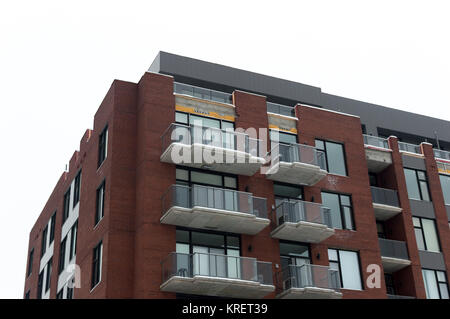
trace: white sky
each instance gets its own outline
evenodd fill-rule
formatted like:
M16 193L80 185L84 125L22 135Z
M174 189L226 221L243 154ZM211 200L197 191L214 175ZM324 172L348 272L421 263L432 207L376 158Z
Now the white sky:
M450 120L450 26L449 9L443 1L372 1L370 5L357 1L212 1L140 1L3 1L0 5L0 136L1 147L0 166L0 298L22 298L23 292L29 232L74 150L78 148L84 129L92 128L93 116L113 80L118 79L137 82L150 65L157 53L161 50L321 87L325 92Z

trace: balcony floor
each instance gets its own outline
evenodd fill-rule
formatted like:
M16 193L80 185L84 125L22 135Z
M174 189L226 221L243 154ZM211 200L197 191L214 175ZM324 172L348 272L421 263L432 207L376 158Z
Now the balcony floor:
M269 168L265 174L267 174L267 178L272 180L294 184L304 185L311 186L318 182L327 175L327 171L323 170L319 166L297 162L290 163L288 162L279 162L273 166Z
M265 285L258 282L236 279L223 278L203 276L186 277L174 276L169 279L160 286L161 291L209 296L216 296L234 298L262 298L274 291L275 287L272 285Z
M313 287L306 287L304 288L290 288L277 295L277 299L341 299L343 294L339 292L332 289L321 288Z
M274 230L271 232L271 236L275 238L303 242L314 243L318 243L328 238L334 234L334 229L327 227L327 225L302 221L296 223L286 222L280 225Z
M402 212L402 208L400 207L393 206L375 203L373 203L374 212L376 220L384 221L389 219L393 217Z
M185 166L197 168L205 168L226 173L250 176L255 174L265 162L263 158L254 156L249 153L217 147L209 145L197 144L188 145L180 143L171 143L160 157L160 161L168 163L184 165ZM207 154L211 154L211 163L208 163L203 156L204 152ZM188 154L184 157L180 156L179 154ZM200 159L194 158L195 153ZM181 162L177 162L179 158ZM176 154L175 158L172 156Z
M179 226L201 229L213 230L243 234L255 235L270 224L270 220L266 218L259 218L252 214L238 212L204 207L200 207L196 206L191 209L177 206L173 206L160 219L161 223Z
M382 263L384 271L388 273L392 273L402 269L410 265L411 265L411 261L407 259L396 258L390 257L382 256Z

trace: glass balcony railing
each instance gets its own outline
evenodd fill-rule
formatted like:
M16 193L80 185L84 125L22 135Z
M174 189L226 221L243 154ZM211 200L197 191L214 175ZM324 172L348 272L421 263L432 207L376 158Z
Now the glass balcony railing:
M200 207L224 210L250 214L260 218L267 218L267 201L265 198L255 197L250 193L227 189L218 188L200 185L194 185L191 187L184 185L171 185L162 198L163 215L172 207L176 206L186 208Z
M279 280L281 280L283 291L292 288L303 288L312 287L340 291L340 278L338 270L334 270L327 266L305 264L297 266L295 265L290 265L283 269L279 274Z
M233 131L234 130L226 130L215 128L199 126L189 126L173 123L172 123L164 133L161 138L163 151L167 149L172 143L178 143L188 145L197 144L209 146L248 153L258 157L259 152L259 148L261 141L258 139L250 138L247 134Z
M162 267L162 281L163 283L175 276L191 278L195 276L202 276L227 279L235 279L256 282L266 285L273 285L272 267L272 263L258 261L254 258L235 256L206 253L200 253L186 254L173 252L166 257L161 263Z
M267 102L267 112L283 115L292 117L296 117L295 112L295 108L293 107L288 106L270 102Z
M437 166L439 173L450 175L450 163L446 163L438 161L437 162Z
M381 256L386 257L402 259L409 259L406 242L394 240L379 238L379 243L381 252Z
M213 90L180 83L174 82L174 93L181 94L190 96L195 97L200 99L223 103L232 104L232 94Z
M450 152L442 150L434 149L434 154L435 158L443 159L446 160L450 161Z
M316 148L308 145L300 144L283 144L277 143L272 141L271 158L272 161L289 162L289 163L298 162L318 166L322 169L326 170L325 154L316 150Z
M376 187L371 186L371 191L373 203L381 204L386 205L392 206L399 207L399 203L397 191L389 189L387 189Z
M364 143L364 144L381 148L389 149L388 140L384 138L382 138L375 136L367 135L363 135Z
M332 227L331 218L331 212L329 208L323 207L320 203L309 202L298 200L297 201L291 200L285 200L276 207L276 211L277 221L278 225L288 222L296 223L302 221L320 224L324 224L331 228Z
M399 150L402 151L419 154L422 154L421 151L420 145L413 144L402 142L398 142Z

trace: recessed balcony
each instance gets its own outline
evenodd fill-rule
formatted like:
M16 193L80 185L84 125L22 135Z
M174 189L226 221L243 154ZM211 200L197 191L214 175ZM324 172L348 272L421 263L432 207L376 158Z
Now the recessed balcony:
M246 134L232 131L200 126L188 126L172 123L162 136L162 148L163 152L159 159L163 162L198 168L204 168L226 173L236 174L250 176L254 175L265 162L264 158L259 156L259 150L260 140L251 138Z
M398 196L397 191L394 190L381 188L372 186L371 189L372 198L375 217L378 220L384 221L389 219L393 217L402 212L402 209L399 204Z
M380 248L383 267L386 273L392 273L396 271L400 270L410 265L411 261L409 259L406 243L401 241L379 238L379 242Z
M339 271L334 270L327 266L305 264L297 266L290 265L285 268L278 274L279 288L281 292L277 294L277 298L284 299L338 299L342 298L342 293L340 293L340 282Z
M274 143L274 144L270 153L270 166L265 173L268 179L276 181L294 184L312 186L318 182L327 175L327 171L323 169L325 166L325 161L324 154L317 151L314 147L300 144L284 144Z
M233 298L262 298L274 291L272 271L272 263L258 261L254 258L225 255L201 253L188 254L178 253L171 253L167 258L162 261L162 283L160 287L162 291L186 294L209 296L215 296Z
M363 135L365 147L366 158L368 166L368 170L371 172L378 173L380 172L392 164L392 157L391 152L392 152L389 148L388 142L386 139L368 135Z
M243 234L255 235L271 223L267 216L267 203L265 198L255 197L250 193L199 185L194 185L191 187L183 185L172 185L162 197L162 203L163 211L160 223L200 229L214 230L228 232Z
M271 236L275 238L294 241L314 243L318 243L326 239L334 234L334 230L331 226L331 219L330 210L320 204L311 202L289 200L285 200L276 207L277 227L271 232Z

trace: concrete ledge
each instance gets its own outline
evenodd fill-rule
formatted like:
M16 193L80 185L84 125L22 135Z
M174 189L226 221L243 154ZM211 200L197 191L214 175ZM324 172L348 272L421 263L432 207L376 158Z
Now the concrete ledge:
M327 175L327 171L323 170L319 166L298 162L286 162L280 161L273 166L268 169L266 173L268 179L283 182L294 184L311 186L314 185Z
M313 287L306 287L304 288L290 288L277 295L277 299L342 299L342 293L332 289Z
M317 223L302 221L296 223L286 222L280 225L274 230L270 233L273 238L303 242L314 243L319 243L326 239L330 237L335 233L334 229L327 227L327 225Z
M381 257L382 261L382 264L385 272L390 273L392 273L411 265L411 261L407 259L403 259L390 257L383 256Z
M389 219L393 217L402 212L402 208L400 207L393 206L376 203L373 203L375 218L378 220L384 221Z

